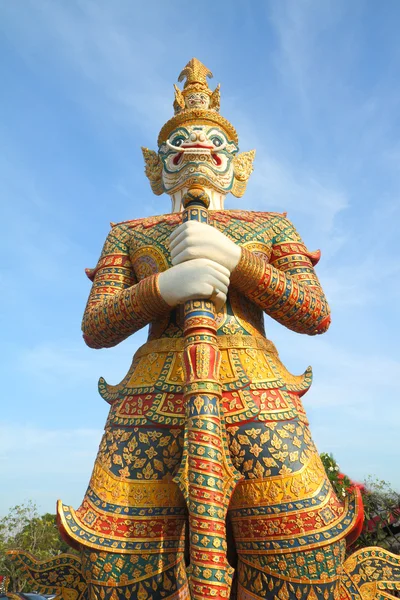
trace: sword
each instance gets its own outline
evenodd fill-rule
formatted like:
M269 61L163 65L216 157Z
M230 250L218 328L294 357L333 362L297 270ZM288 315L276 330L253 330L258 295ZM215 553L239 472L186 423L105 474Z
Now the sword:
M226 554L226 516L231 495L237 483L242 477L231 462L228 445L222 403L222 387L218 377L221 358L217 340L217 328L215 308L212 300L189 300L184 304L184 348L183 357L184 379L184 397L186 408L186 416L183 455L180 467L175 479L185 498L188 507L189 519L190 563L188 570L189 587L192 600L229 600L234 569L229 565ZM193 220L208 224L209 197L201 186L194 184L183 197L183 222Z

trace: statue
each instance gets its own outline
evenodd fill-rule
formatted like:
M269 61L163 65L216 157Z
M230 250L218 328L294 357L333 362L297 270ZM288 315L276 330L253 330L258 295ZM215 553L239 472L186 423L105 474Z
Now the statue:
M309 251L285 214L224 209L227 193L242 197L253 168L254 151L238 153L238 136L232 124L220 115L220 89L209 90L207 79L213 75L202 63L193 58L181 72L182 90L175 86L174 116L160 129L157 152L143 148L147 176L154 194L168 193L173 206L170 214L113 224L96 267L86 272L93 283L82 324L85 341L92 348L112 347L149 324L148 341L136 352L126 377L117 386L100 379L99 391L111 408L88 489L79 510L58 503L59 528L64 538L81 553L81 565L74 564L77 585L70 583L72 598L154 600L358 599L389 598L389 589L399 589L400 559L378 548L363 549L345 560L345 548L357 537L363 522L362 503L357 489L338 499L327 477L309 431L301 398L311 385L312 369L299 376L291 374L280 361L276 348L264 333L263 312L296 332L310 335L323 334L330 325L330 310L314 269L321 253ZM227 538L231 529L237 560L235 576L227 558ZM49 567L41 565L35 582L49 589ZM35 571L32 558L14 554L30 573Z

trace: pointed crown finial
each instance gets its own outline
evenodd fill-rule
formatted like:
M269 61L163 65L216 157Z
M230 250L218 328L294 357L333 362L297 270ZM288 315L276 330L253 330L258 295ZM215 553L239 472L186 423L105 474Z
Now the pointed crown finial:
M192 58L187 64L181 72L178 78L179 82L185 81L182 91L174 84L175 91L174 110L177 115L181 110L198 108L203 109L209 109L219 111L220 99L219 84L214 92L208 87L207 78L213 78L212 72L202 63L197 58Z
M207 78L212 78L213 74L207 67L196 58L192 58L187 64L181 72L178 78L179 82L185 81L182 91L175 85L174 111L175 116L166 123L160 132L158 141L160 146L167 139L172 130L179 125L186 123L200 122L213 123L222 126L226 131L231 139L237 144L238 140L236 131L228 121L219 115L220 103L220 84L213 91L209 88Z
M178 78L178 82L182 82L186 77L186 81L184 85L184 89L193 84L199 84L204 86L208 91L207 77L212 78L213 76L212 72L202 63L196 58L192 58L187 64L181 72Z

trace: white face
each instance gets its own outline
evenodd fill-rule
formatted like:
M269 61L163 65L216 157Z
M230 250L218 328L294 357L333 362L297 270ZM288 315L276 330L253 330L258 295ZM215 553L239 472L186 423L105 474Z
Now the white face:
M173 131L166 142L160 146L159 153L163 165L162 176L163 189L166 193L171 194L194 183L199 183L204 186L215 190L223 194L226 194L232 189L234 174L232 161L238 150L237 145L228 139L223 130L215 126L194 125L185 127L180 127Z
M208 95L202 92L194 92L187 96L185 100L185 104L187 108L191 109L195 108L208 109L210 103L210 99Z

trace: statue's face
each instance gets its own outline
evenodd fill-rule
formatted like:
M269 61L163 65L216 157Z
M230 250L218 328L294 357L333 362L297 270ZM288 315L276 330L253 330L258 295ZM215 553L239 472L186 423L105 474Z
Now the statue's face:
M215 126L203 125L194 125L185 127L180 127L173 131L166 142L161 145L159 153L162 163L162 182L164 191L170 194L193 183L197 183L214 189L226 195L231 190L234 178L233 159L238 150L237 145L228 139L223 130Z
M185 103L187 108L192 109L196 108L207 109L209 108L210 100L209 96L203 92L194 92L186 96Z

